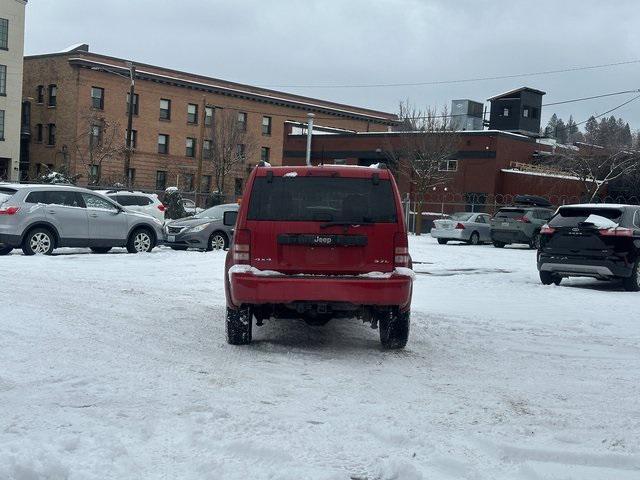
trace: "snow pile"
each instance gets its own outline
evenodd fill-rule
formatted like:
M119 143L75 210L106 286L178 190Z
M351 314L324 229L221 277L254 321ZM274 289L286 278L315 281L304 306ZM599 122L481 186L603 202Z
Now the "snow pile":
M285 177L297 177L298 175L298 173L294 171L295 172L289 172L283 175Z

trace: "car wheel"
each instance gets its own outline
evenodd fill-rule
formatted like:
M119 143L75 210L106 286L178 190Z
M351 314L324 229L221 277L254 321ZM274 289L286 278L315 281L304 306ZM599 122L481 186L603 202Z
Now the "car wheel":
M479 245L480 241L479 235L478 232L473 232L470 237L469 243L472 245Z
M226 312L226 324L225 328L227 343L234 345L247 345L251 343L252 337L252 330L253 316L251 307L245 306L238 309L234 309L227 307Z
M154 247L154 242L153 235L147 229L143 228L139 228L134 231L130 236L126 246L128 253L146 253L151 252Z
M503 242L497 241L493 241L493 246L496 248L504 248L506 244Z
M13 249L12 247L0 247L0 256L8 255Z
M554 274L551 272L545 271L541 271L539 274L541 282L544 285L549 285L554 284L557 286L561 285L562 278L561 276Z
M111 249L111 247L92 247L90 248L93 253L101 254L105 254L109 252Z
M221 232L214 232L209 238L208 242L207 251L216 250L222 250L228 248L228 240L225 234Z
M535 233L529 244L529 247L532 249L539 249L540 245L540 235L539 233Z
M623 286L626 291L631 291L635 292L640 291L640 258L636 260L636 261L630 277L623 279Z
M397 307L387 310L378 310L375 314L378 320L378 325L381 345L386 349L400 349L405 347L408 341L410 326L410 311L401 312Z
M22 250L25 255L50 255L53 251L55 247L54 243L55 241L54 237L50 230L45 228L35 228L29 232L24 238L22 245Z
M438 239L437 240L440 245L444 245L447 244L448 241L449 240L440 238Z

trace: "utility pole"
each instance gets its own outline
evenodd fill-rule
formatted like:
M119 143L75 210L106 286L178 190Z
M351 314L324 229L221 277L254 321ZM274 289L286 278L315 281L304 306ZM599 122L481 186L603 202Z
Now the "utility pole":
M311 146L313 130L313 120L315 115L312 113L308 113L307 115L308 119L307 132L306 160L306 165L311 167Z
M129 97L128 108L128 119L126 141L126 146L124 168L124 176L127 188L130 188L131 184L130 171L131 161L133 116L135 91L135 75L136 69L132 62L127 62L130 70L130 80L131 80Z

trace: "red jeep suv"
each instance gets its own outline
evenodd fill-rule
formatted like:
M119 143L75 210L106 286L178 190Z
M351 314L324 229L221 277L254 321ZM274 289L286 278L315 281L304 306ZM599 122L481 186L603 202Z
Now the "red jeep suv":
M257 166L250 175L237 220L235 234L226 259L225 291L227 304L226 331L228 343L238 345L251 343L254 316L258 325L271 318L301 318L311 325L323 325L333 318L359 318L379 328L381 344L386 348L403 348L408 341L413 277L399 192L393 176L385 166L364 167L329 165L310 167L273 167Z

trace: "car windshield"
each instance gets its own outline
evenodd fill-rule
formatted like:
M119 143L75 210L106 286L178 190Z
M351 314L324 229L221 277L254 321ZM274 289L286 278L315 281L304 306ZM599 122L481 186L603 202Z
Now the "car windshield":
M473 213L459 212L451 215L450 219L452 220L463 221L469 221L473 215Z
M192 216L191 218L195 218L218 219L222 219L224 211L223 207L217 206L210 208L205 210Z
M549 225L553 227L575 227L584 222L590 217L595 218L600 217L619 224L623 213L622 209L597 207L579 208L574 208L566 207L564 208L560 208L557 214L549 221Z
M495 218L518 218L524 216L526 212L525 211L524 209L503 209L498 212L495 216Z
M380 180L376 183L371 179L352 178L298 177L274 177L270 179L263 177L257 177L252 189L248 215L248 220L291 221L356 222L397 223L396 205L390 180Z

